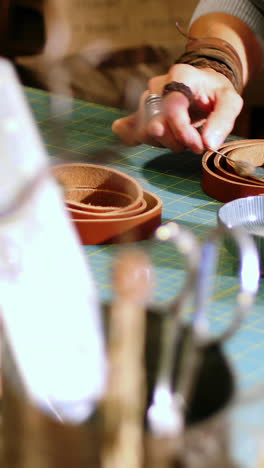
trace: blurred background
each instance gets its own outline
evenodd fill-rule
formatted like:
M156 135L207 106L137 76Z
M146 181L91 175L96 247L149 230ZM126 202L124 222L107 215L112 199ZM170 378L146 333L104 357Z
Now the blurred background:
M183 29L187 30L189 20L197 2L196 0L145 0L129 2L120 0L0 0L0 53L14 62L24 85L50 90L54 89L66 93L71 93L76 97L122 108L133 109L148 79L154 74L165 72L167 68L182 51L186 40L175 28L175 21L179 22ZM263 92L258 93L263 84L263 74L260 74L245 91L245 107L238 119L234 133L238 136L249 138L264 138L264 122L260 117L264 104ZM56 77L50 76L51 64L58 68ZM66 75L61 74L62 68Z

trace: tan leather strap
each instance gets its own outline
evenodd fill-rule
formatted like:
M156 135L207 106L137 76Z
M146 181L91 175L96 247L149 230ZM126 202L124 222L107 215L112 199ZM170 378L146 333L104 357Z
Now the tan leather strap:
M155 195L143 190L136 180L124 173L105 166L81 163L52 166L52 171L54 175L64 188L66 208L78 232L82 243L91 245L118 242L116 243L142 240L150 237L161 222L162 201Z
M57 179L65 187L65 198L78 208L90 211L107 211L127 209L131 209L139 205L143 197L143 190L135 179L115 169L100 165L81 163L72 163L70 164L61 164L53 167L53 172Z

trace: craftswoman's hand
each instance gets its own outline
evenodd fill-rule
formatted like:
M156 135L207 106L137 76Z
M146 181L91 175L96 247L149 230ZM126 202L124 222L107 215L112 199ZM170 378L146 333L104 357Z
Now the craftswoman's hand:
M149 89L142 95L138 110L129 116L116 120L113 124L113 132L117 134L124 143L132 146L144 143L154 146L165 147L177 152L187 148L196 153L201 153L208 147L216 149L221 145L233 128L235 121L243 106L243 101L229 80L223 75L209 68L199 69L187 64L176 64L171 67L168 74L152 78L149 82ZM193 101L191 105L186 95L180 92L172 91L161 99L161 113L147 120L145 101L149 94L155 94L162 95L163 86L173 81L184 84L190 88L193 94Z

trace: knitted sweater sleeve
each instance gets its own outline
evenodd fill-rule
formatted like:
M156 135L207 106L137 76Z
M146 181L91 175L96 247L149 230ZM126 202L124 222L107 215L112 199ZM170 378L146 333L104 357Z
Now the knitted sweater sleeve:
M193 13L190 23L190 25L197 19L202 16L208 13L219 12L230 14L235 16L239 18L250 27L250 28L256 35L261 42L262 47L264 47L264 0L256 0L252 1L248 0L200 0L197 5Z

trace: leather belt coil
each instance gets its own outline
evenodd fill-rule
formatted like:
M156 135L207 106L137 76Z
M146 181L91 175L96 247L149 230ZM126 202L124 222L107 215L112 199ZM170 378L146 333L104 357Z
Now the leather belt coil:
M144 190L134 178L117 170L105 166L82 163L74 163L72 164L61 164L52 167L53 175L64 188L64 196L66 209L70 215L79 235L81 242L86 245L93 245L111 243L119 243L143 240L151 237L155 230L161 223L162 202L156 195Z
M235 161L245 161L249 162L258 168L264 164L264 140L260 139L242 140L231 141L222 145L218 150L226 155L232 160L228 160L224 157L217 154L212 151L207 151L202 158L202 174L201 185L204 192L211 197L221 202L228 202L234 199L249 196L264 194L264 179L252 176L247 177L243 177L237 174L234 169Z

